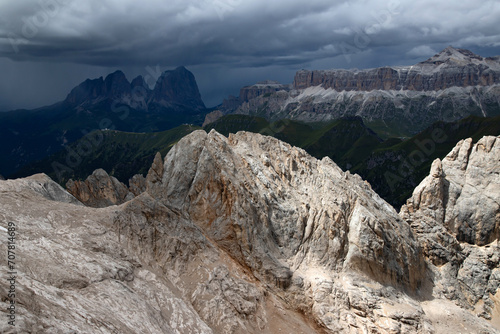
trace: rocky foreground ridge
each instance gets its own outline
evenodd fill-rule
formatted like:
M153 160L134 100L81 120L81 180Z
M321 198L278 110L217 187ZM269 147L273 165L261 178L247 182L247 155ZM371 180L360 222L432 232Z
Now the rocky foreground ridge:
M500 248L498 244L500 233L500 137L485 136L474 145L471 139L462 140L442 161L438 159L433 162L430 174L414 191L412 196L402 208L400 213L401 217L411 225L419 241L434 277L435 295L443 296L487 319L492 319L498 311L500 291L497 292L500 280Z
M129 190L118 184L103 171L97 171L84 182L70 182L73 193L91 206L85 206L42 173L25 179L0 181L0 224L15 222L17 229L17 330L21 332L54 333L138 333L447 333L451 332L498 333L498 257L497 240L500 221L498 175L500 168L500 137L486 137L474 145L469 141L462 142L441 162L436 160L431 174L416 190L399 214L376 194L359 176L344 172L328 158L317 160L304 151L270 137L244 132L225 137L215 132L195 131L178 142L163 159L158 154L146 178L135 176ZM6 313L8 283L4 279L0 282L1 308ZM4 322L0 322L1 333L15 332ZM2 257L2 277L7 275L6 260ZM5 255L7 247L3 241L0 246Z
M427 60L411 66L396 66L362 70L346 70L342 69L326 70L301 70L297 72L292 85L281 85L275 82L265 82L242 88L238 98L233 97L226 99L219 109L207 118L213 122L215 113L255 115L265 117L269 120L292 119L308 122L322 122L349 116L361 116L368 125L393 127L405 129L406 134L415 134L437 121L455 121L471 115L486 116L500 115L500 57L485 58L463 49L457 49L450 46Z

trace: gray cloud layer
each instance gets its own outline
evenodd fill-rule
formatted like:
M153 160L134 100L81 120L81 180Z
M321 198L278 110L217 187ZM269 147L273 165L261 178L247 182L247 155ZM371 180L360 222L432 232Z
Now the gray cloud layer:
M290 81L294 71L301 68L367 67L402 63L409 64L428 57L448 45L467 48L485 55L500 54L500 3L496 1L463 1L405 0L380 1L353 0L349 1L315 0L302 1L268 0L168 0L133 1L129 0L26 0L0 2L0 58L0 69L7 67L21 69L30 64L32 79L36 83L47 67L54 69L57 84L63 86L64 78L63 73L69 73L66 84L85 78L88 74L113 68L122 68L128 74L147 74L146 67L159 66L166 69L180 65L188 66L199 79L202 92L209 105L217 103L224 94L237 92L239 85L262 79L278 79ZM46 63L69 63L59 69ZM0 81L13 81L5 75ZM2 89L0 99L7 99ZM256 79L257 74L266 75Z

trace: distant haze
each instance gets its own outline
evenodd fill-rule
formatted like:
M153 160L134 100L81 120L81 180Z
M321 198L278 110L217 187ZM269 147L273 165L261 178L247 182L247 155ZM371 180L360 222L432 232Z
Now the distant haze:
M500 55L500 1L411 1L407 0L381 1L335 1L328 0L292 1L195 0L171 1L152 0L147 3L129 0L118 1L26 0L22 1L1 1L0 6L0 110L19 108L32 108L53 103L63 99L70 89L85 79L103 76L117 69L122 69L130 80L137 75L146 75L184 65L196 76L206 106L216 105L229 94L237 95L241 86L267 79L290 83L295 71L301 69L352 68L365 68L389 65L411 64L426 59L449 45L468 49L483 56Z

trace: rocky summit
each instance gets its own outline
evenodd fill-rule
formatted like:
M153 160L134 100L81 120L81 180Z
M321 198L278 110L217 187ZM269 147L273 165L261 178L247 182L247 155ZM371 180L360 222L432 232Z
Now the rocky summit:
M425 61L409 66L390 66L372 69L301 70L297 72L292 85L281 85L274 82L266 82L242 88L239 98L227 98L219 109L224 114L240 114L261 116L273 121L285 118L308 122L324 122L348 116L361 116L368 125L386 130L393 128L400 128L408 135L417 133L437 121L455 121L470 115L485 116L495 116L500 114L500 105L498 99L500 92L500 56L484 58L467 50L449 47Z
M16 225L16 328L0 323L2 333L28 332L37 333L449 333L498 333L500 328L498 313L498 226L500 222L498 183L500 137L485 137L473 146L470 140L461 142L443 161L435 161L430 175L417 189L399 214L373 191L359 176L344 172L328 158L315 159L302 150L271 137L245 132L223 136L213 130L209 133L198 130L181 139L165 157L157 155L146 178L138 176L131 179L129 190L99 170L84 182L74 182L67 188L89 205L84 205L45 175L39 174L23 179L0 181L0 224L4 229L10 221ZM9 282L0 280L1 311L7 313ZM7 276L7 264L4 256L0 267L2 278ZM6 254L6 243L1 241L1 252Z
M146 110L158 108L158 104L164 107L175 107L182 106L197 110L205 109L194 75L184 67L180 66L173 70L164 71L158 78L152 91L141 75L129 82L122 71L117 71L108 75L104 80L102 77L95 79L87 79L71 91L66 98L64 102L72 106L77 106L81 108L87 107L107 99L112 99L114 104L123 104L141 110Z

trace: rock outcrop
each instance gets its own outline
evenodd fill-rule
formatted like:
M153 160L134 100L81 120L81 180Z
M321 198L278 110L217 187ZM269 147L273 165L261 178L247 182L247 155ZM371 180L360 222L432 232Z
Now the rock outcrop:
M238 103L233 99L226 100L219 109L225 114L240 114L261 116L273 121L286 118L309 122L321 122L333 120L348 116L361 116L368 126L386 124L387 131L394 127L409 135L421 131L437 121L455 121L471 115L484 116L495 116L500 114L500 57L484 58L466 50L449 47L440 53L423 62L410 66L387 67L363 70L347 70L341 69L312 71L302 70L296 73L293 85L263 89L263 84L242 88Z
M400 214L413 228L422 246L426 257L432 265L436 281L435 293L444 295L465 307L474 308L476 313L488 319L492 318L494 309L498 307L497 290L500 285L499 277L500 269L500 248L498 244L500 233L500 137L485 136L474 145L471 138L461 141L442 161L438 159L433 162L430 175L415 189L412 196L402 208Z
M6 228L5 222L14 222L18 228L17 327L13 330L23 332L73 332L230 333L446 333L439 327L443 311L435 306L451 297L437 288L444 278L432 276L440 273L431 262L426 263L429 252L420 246L422 233L414 230L415 221L405 221L358 176L343 171L328 158L317 160L304 151L270 137L244 132L225 137L216 132L195 131L178 142L163 159L158 153L146 178L137 177L138 188L147 190L120 205L101 208L84 207L43 174L27 179L0 181L0 226ZM461 284L472 292L464 296L465 302L480 294L496 293L494 264L496 251L472 245L464 252L465 264L459 268ZM468 310L456 306L448 310L448 321L471 332L497 332L485 319L477 318ZM8 281L0 280L0 307L6 313ZM14 332L5 322L0 324L2 333ZM6 276L6 261L3 257L0 269ZM479 280L476 275L479 263L484 263ZM103 187L113 187L113 182L103 182ZM0 243L0 251L6 252L5 243Z
M206 115L203 123L202 126L203 127L214 122L223 116L224 116L223 112L220 110L214 110Z
M72 90L68 95L65 101L74 105L78 105L82 103L96 100L106 98L120 99L126 96L130 96L132 91L131 85L126 78L122 71L116 71L106 76L105 80L101 77L97 79L88 79Z
M143 193L146 189L146 178L141 174L136 174L136 175L129 179L129 190L134 196L138 196Z
M88 206L98 208L121 204L133 198L134 194L122 183L102 169L97 169L84 181L75 181L71 179L67 182L66 187L69 193L70 193L80 201Z
M15 327L4 321L0 322L0 333L200 333L214 333L199 316L191 304L158 268L152 268L143 260L142 253L150 249L134 249L133 240L127 240L113 224L116 218L116 207L97 209L73 204L76 200L61 189L67 196L47 196L44 188L60 189L58 185L45 175L39 174L27 179L0 181L0 213L2 230L9 221L15 223L17 231L14 267L16 272L15 295ZM10 302L7 296L10 286L3 278L0 287L2 315L7 320L6 310ZM6 256L0 260L0 275L7 278L7 267ZM6 254L6 242L4 237L0 244L0 249ZM138 222L131 216L130 223Z

